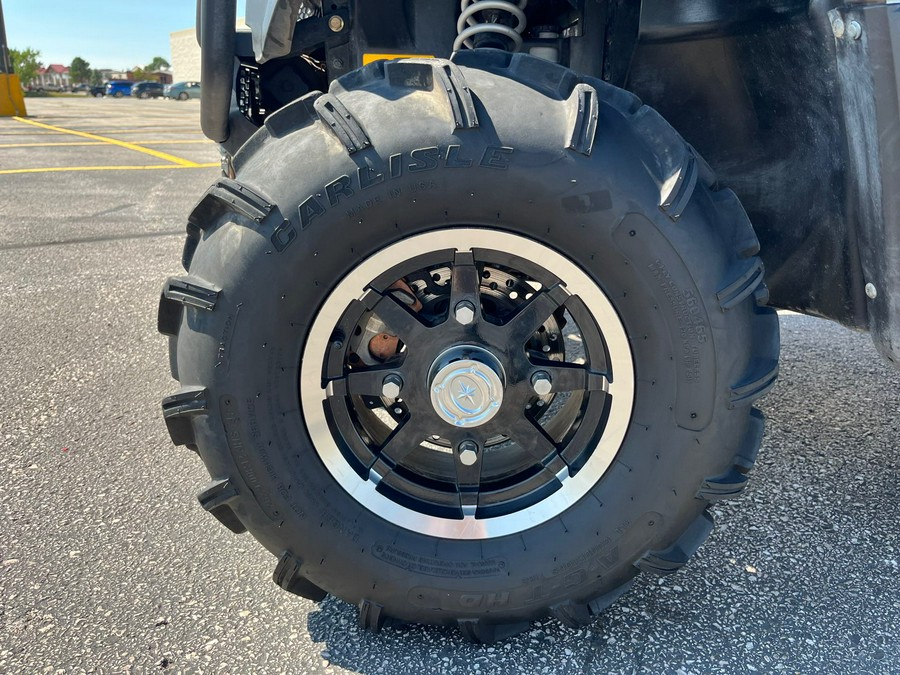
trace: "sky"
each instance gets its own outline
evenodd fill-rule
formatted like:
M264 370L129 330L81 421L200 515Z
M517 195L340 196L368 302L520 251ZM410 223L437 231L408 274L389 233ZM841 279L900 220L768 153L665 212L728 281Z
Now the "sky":
M5 19L8 46L15 49L33 48L41 52L40 61L45 65L53 63L68 66L77 55L89 62L92 68L124 69L147 64L156 56L161 56L171 63L169 36L171 32L194 27L196 12L194 0L0 0ZM243 16L245 0L238 0L238 16Z

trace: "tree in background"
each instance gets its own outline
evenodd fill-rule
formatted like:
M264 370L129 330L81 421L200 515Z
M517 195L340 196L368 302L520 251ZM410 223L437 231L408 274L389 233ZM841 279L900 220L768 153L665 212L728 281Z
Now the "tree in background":
M18 76L21 83L27 85L37 78L42 65L39 59L40 51L29 48L22 50L10 49L9 52L14 71Z
M99 86L103 84L103 77L101 71L96 69L92 69L90 76L90 84L93 86Z
M169 62L160 56L155 56L152 60L145 68L146 71L151 72L157 71L165 68L166 69L170 68Z
M73 84L79 84L87 82L91 76L90 64L85 60L80 57L75 57L69 67L71 80Z
M133 81L143 81L148 79L149 72L144 68L138 66L131 69Z

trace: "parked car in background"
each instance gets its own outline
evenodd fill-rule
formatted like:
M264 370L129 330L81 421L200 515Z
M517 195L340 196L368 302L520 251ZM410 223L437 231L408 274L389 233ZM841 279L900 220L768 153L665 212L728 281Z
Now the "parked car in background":
M165 88L165 97L180 100L186 100L190 98L200 98L201 94L201 82L191 81L186 82L180 82L170 85Z
M82 83L74 85L71 89L73 93L88 93L92 87L88 84Z
M108 96L112 96L116 98L120 98L126 96L131 96L134 83L130 81L120 80L115 80L108 83L107 82L105 94Z
M106 92L106 85L98 85L97 86L93 86L89 87L88 96L100 98L105 96Z
M150 81L141 81L132 86L131 96L141 99L164 97L164 85L158 82Z

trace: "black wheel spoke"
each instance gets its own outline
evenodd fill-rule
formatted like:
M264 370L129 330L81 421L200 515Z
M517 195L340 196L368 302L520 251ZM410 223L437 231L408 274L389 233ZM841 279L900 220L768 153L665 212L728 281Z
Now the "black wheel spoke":
M558 308L565 304L570 297L560 285L538 293L525 305L518 312L514 317L503 326L507 339L508 344L519 346L524 345Z
M479 491L477 486L470 489L463 489L461 486L459 492L460 506L464 516L474 516L477 510L479 498Z
M351 371L344 378L335 382L332 388L333 394L369 396L382 396L385 379L392 375L399 377L402 383L402 376L397 368L385 367L377 367ZM343 383L342 387L339 383Z
M474 516L477 509L483 463L481 458L470 466L465 465L459 458L459 453L456 453L456 483L460 501L460 506L464 516Z
M411 453L420 447L421 441L425 438L425 434L421 428L415 424L412 417L407 417L391 434L386 440L380 449L379 454L390 464L396 465L400 463Z
M419 319L417 315L390 294L381 297L370 309L384 322L387 328L387 332L401 339L404 343L409 344L424 336L427 326Z
M554 457L558 457L558 450L555 443L540 426L524 416L519 416L507 425L504 433L531 456L536 463L546 466Z
M480 275L471 252L458 253L455 256L451 272L450 314L452 319L455 307L461 302L467 302L471 304L475 312L476 322L480 316L480 303L479 299L480 281Z
M535 369L532 378L536 375L545 374L551 383L551 391L557 393L575 391L604 391L608 389L609 382L607 373L593 371L586 365L564 363L531 357L531 362Z

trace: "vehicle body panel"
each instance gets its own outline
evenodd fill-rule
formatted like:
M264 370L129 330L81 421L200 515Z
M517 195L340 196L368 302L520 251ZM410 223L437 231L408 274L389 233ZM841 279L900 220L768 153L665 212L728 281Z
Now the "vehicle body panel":
M132 95L138 97L151 97L155 98L164 96L164 87L161 83L150 81L141 81L132 86Z
M171 84L165 87L164 94L166 98L172 98L176 99L185 97L190 98L200 98L202 89L200 83L195 81L188 81Z
M684 9L686 2L645 1L640 38L625 86L666 117L739 195L760 238L773 305L832 319L854 328L869 330L882 356L900 365L900 167L900 133L897 60L900 53L900 5L860 5L831 12L834 2L748 3L748 11L767 12L765 21L741 20L723 10L720 23L697 19L699 3L691 14ZM834 35L833 16L848 26L855 21L862 27L859 38Z
M115 80L106 84L106 96L115 96L119 95L124 96L131 96L133 81Z

